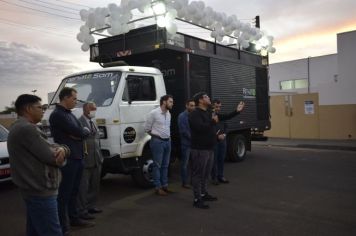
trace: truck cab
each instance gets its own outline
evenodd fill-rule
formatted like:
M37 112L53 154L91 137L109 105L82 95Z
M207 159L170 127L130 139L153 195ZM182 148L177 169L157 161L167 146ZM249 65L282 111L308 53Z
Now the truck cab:
M49 106L44 115L42 123L43 128L50 137L49 122L49 117L55 106L59 101L58 95L63 87L71 87L77 89L78 102L76 108L73 109L73 113L79 118L82 114L82 105L86 102L95 102L97 106L95 121L99 129L101 149L104 156L103 170L102 175L106 173L116 173L131 174L136 182L142 186L150 186L152 182L151 169L152 162L148 148L148 143L151 137L144 130L144 124L146 116L151 110L159 106L159 101L160 97L166 94L162 73L157 68L126 66L116 67L78 73L70 75L64 78L58 88Z

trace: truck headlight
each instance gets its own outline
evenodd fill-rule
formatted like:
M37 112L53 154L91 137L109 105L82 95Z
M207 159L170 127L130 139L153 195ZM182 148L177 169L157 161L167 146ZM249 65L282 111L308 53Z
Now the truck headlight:
M99 133L100 139L106 139L107 137L107 131L105 126L98 126Z

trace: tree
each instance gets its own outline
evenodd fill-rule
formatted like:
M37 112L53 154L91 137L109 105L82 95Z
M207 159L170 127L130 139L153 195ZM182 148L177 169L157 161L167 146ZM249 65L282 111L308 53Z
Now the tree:
M12 114L10 113L15 112L15 108L14 103L13 101L10 106L5 106L5 109L4 110L0 112L0 114Z

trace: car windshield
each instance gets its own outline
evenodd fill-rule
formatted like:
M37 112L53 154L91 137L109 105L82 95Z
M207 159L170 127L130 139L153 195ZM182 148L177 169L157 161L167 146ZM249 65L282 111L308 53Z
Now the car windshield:
M64 87L71 87L76 89L77 93L77 97L79 101L88 102L95 102L98 107L111 105L118 87L121 76L121 72L115 71L117 72L97 72L85 74L69 77L63 81L55 95L53 100L52 100L51 104L59 103L59 91ZM83 105L79 102L76 107L80 107Z
M0 142L2 142L7 141L8 133L8 132L4 127L0 125Z

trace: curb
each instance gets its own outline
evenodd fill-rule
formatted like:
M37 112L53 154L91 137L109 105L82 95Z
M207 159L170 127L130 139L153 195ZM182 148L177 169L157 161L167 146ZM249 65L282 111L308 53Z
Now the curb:
M280 144L266 143L256 142L258 143L253 143L253 145L264 146L284 147L299 148L321 149L328 150L335 150L352 151L356 151L356 147L354 146L344 146L330 145L326 145L308 144L294 144L296 145L290 144Z
M306 148L320 149L333 150L339 150L352 151L356 151L356 147L352 146L341 146L325 145L319 145L303 144L298 144L297 147Z

